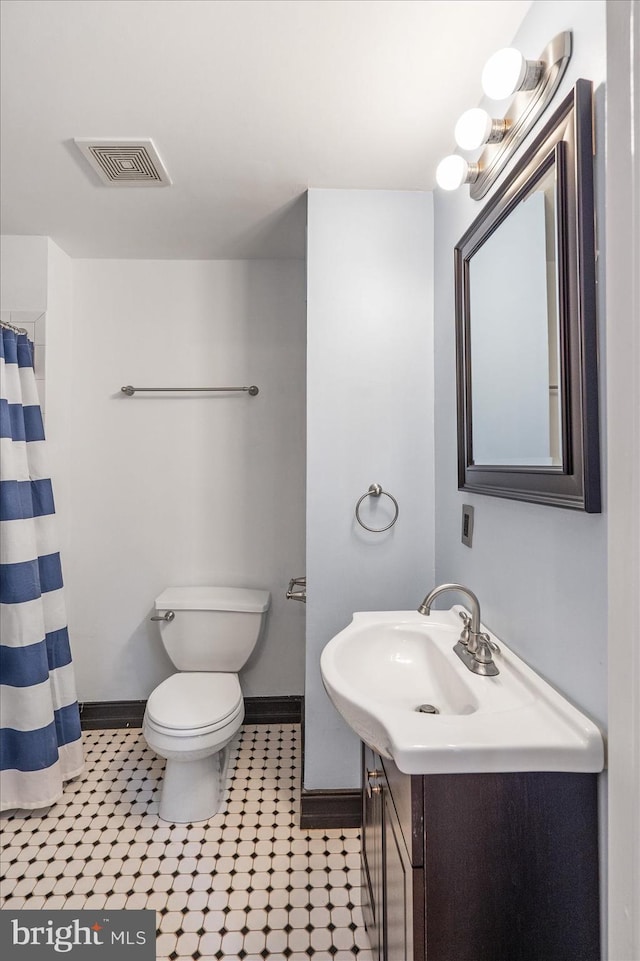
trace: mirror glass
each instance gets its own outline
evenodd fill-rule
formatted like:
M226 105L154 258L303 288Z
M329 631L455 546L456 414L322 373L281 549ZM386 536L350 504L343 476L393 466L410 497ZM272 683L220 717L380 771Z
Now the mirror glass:
M457 397L458 427L458 489L594 513L601 510L593 170L592 86L588 80L580 80L520 155L455 247Z
M559 389L559 333L557 299L555 167L554 163L469 259L469 331L472 395L472 458L474 464L562 467L561 422L561 399Z

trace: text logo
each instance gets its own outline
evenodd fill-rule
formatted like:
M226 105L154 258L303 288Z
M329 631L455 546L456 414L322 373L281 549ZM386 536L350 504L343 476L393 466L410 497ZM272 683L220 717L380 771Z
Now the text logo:
M80 911L57 910L51 911L17 911L5 910L0 912L0 953L14 961L44 961L48 958L70 957L76 961L90 961L95 957L97 961L155 961L155 910Z

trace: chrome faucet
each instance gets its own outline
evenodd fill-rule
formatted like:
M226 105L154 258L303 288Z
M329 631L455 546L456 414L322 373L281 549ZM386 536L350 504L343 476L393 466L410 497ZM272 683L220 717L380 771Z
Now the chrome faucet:
M464 612L459 612L464 626L460 637L454 646L453 650L460 658L468 669L477 674L484 676L494 676L500 673L492 657L492 652L499 653L498 645L491 641L488 634L481 632L481 621L480 606L477 596L469 589L461 585L453 583L441 585L433 589L424 599L417 611L426 616L430 615L433 602L440 595L446 592L455 591L463 594L467 597L471 611L471 618Z

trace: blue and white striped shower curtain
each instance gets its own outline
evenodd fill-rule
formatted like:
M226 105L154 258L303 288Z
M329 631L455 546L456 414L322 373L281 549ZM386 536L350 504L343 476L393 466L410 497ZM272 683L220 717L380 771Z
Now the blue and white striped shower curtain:
M65 781L78 775L84 767L78 705L65 614L60 557L57 548L52 487L45 465L45 440L33 366L33 348L27 336L2 327L0 366L0 811L13 808L31 809L49 806L61 797Z

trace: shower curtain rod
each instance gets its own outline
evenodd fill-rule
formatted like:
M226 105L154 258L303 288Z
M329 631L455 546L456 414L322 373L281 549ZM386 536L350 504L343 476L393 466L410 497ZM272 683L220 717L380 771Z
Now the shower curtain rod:
M10 323L6 321L0 320L0 326L13 332L19 334L28 334L28 331L24 328L19 327Z

